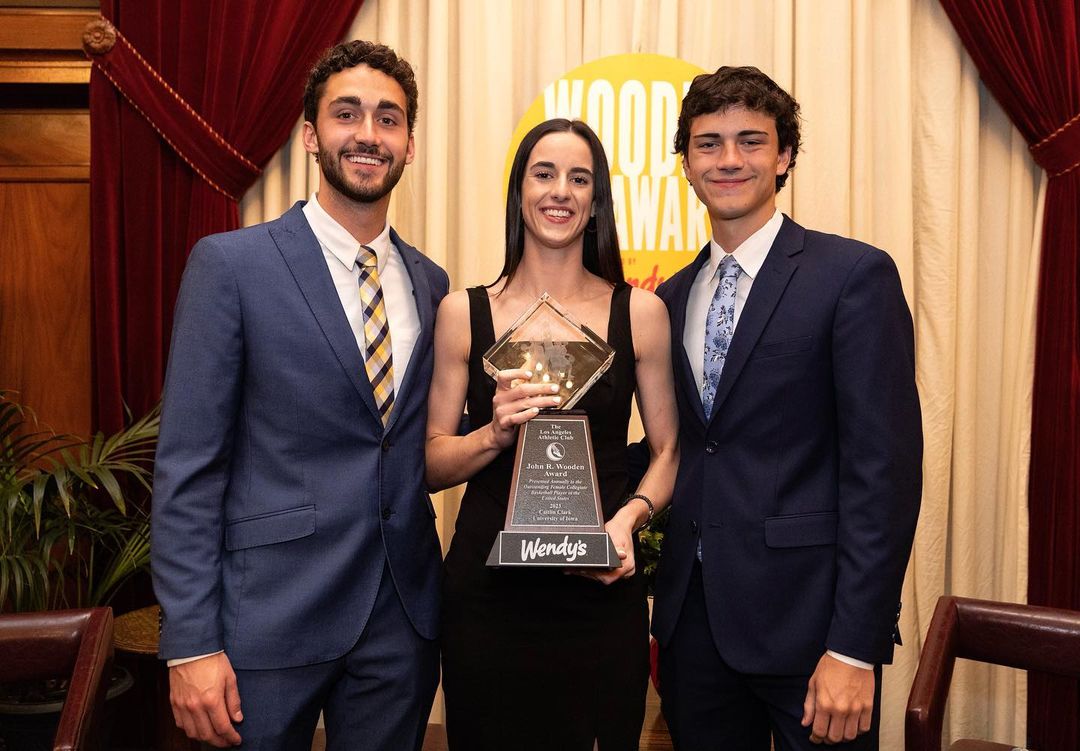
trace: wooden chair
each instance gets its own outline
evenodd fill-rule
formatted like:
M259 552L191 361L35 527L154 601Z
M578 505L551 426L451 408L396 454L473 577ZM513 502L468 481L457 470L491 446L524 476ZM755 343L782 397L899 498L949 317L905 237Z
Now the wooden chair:
M82 610L50 611L0 615L0 683L11 683L68 677L69 685L53 745L54 751L75 751L98 748L103 745L99 736L100 720L113 658L113 616L110 608L93 608Z
M911 751L940 751L945 704L956 658L963 658L1028 670L1076 678L1080 678L1080 612L1050 608L955 597L943 596L939 600L930 626L910 693L906 716L906 750ZM959 740L950 747L952 751L1011 751L1014 746L979 740Z

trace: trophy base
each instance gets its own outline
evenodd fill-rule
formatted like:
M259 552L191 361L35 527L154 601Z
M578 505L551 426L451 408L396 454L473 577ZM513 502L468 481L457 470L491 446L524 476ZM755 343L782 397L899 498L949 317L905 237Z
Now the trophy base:
M611 539L606 532L519 532L502 530L499 534L487 561L487 567L532 567L589 568L609 570L618 568L622 565Z

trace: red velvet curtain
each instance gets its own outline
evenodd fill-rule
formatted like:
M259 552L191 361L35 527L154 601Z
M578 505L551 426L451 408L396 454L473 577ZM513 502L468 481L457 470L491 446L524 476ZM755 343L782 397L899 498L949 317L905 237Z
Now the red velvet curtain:
M983 80L1031 146L1032 156L1049 176L1044 216L1037 321L1030 474L1029 603L1080 610L1080 51L1080 0L941 0L944 7ZM1076 682L1030 674L1028 710L1029 746L1048 751L1080 748L1080 700Z
M175 298L187 254L198 237L239 227L238 199L259 177L261 168L285 142L302 109L302 91L308 70L323 50L344 37L363 0L316 3L293 0L101 0L102 21L94 23L83 40L94 65L90 86L94 413L96 426L111 431L123 423L125 402L136 414L147 410L158 398L163 380Z

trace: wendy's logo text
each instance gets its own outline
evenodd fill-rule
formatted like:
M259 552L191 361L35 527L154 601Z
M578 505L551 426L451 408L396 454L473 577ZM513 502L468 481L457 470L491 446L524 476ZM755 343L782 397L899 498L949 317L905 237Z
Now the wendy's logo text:
M566 535L561 543L543 543L539 537L531 540L522 540L522 553L521 558L523 562L556 556L570 563L574 562L578 557L587 555L588 547L584 541L579 539L572 543Z

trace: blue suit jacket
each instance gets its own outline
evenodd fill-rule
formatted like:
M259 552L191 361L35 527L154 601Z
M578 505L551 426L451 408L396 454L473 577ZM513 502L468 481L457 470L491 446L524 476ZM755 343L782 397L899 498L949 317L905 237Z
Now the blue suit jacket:
M669 307L679 416L681 461L657 579L653 631L662 644L671 637L679 616L699 537L703 548L702 566L709 623L722 656L738 671L760 673L809 674L826 648L873 663L890 662L899 596L915 528L921 493L921 416L915 384L912 321L893 262L886 253L856 241L806 230L787 218L753 284L732 339L710 420L706 420L682 341L689 288L710 251L707 245L695 261L666 282L656 292Z
M253 669L288 667L332 659L350 650L366 627L386 561L410 621L425 639L437 635L440 550L434 524L434 509L423 485L423 455L435 311L449 284L445 272L391 232L411 277L421 330L387 427L381 424L362 359L317 241L298 204L276 221L202 239L191 252L179 295L165 387L152 514L152 573L163 616L159 656L168 659L225 650L235 667Z

